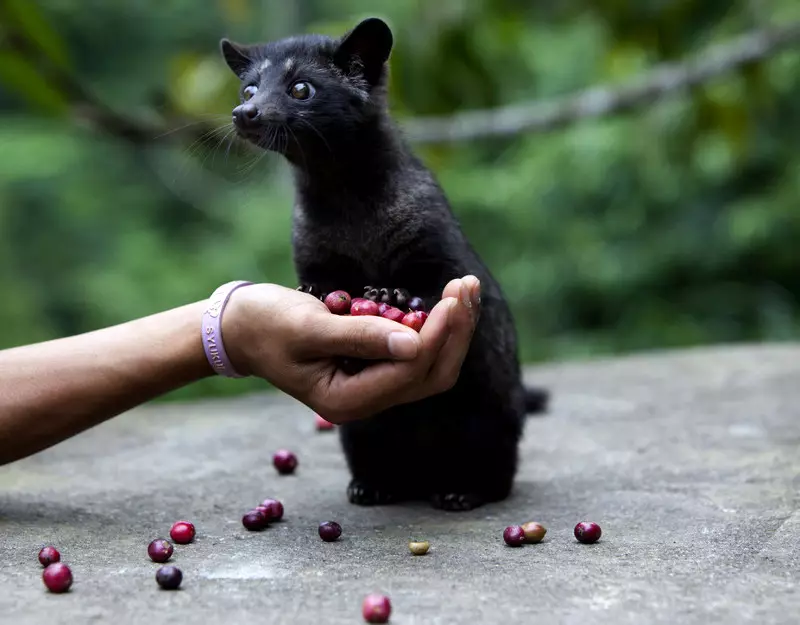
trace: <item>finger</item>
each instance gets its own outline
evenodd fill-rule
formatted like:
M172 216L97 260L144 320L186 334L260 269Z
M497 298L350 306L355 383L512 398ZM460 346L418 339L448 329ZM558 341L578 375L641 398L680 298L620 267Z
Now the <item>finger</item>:
M307 358L339 356L367 359L375 359L406 360L416 358L423 346L423 341L416 331L394 321L376 316L342 316L324 313L319 316L319 321L315 318L313 332L309 333L300 349Z
M467 308L464 304L464 300L460 298L450 315L450 333L447 341L438 354L438 356L431 369L427 382L429 388L424 389L429 392L443 392L453 386L458 379L462 366L470 348L476 325L476 316L474 308Z

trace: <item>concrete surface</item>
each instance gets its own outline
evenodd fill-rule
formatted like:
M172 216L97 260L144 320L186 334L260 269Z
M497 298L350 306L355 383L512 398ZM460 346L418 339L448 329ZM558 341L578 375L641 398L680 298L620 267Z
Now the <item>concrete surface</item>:
M502 504L460 514L439 512L422 505L365 509L349 505L343 496L348 477L335 433L315 433L311 412L282 395L138 409L35 457L0 468L0 622L24 625L35 623L210 623L331 624L362 623L361 600L369 592L386 592L393 601L392 624L592 624L797 623L800 619L800 516L797 509L800 477L800 346L767 346L708 349L531 369L531 378L556 390L551 415L529 421L516 495ZM153 580L157 565L148 560L145 547L152 538L166 535L172 521L186 518L195 522L199 534L194 544L177 547L172 561L184 571L182 591L161 591ZM36 552L47 542L57 545L76 578L70 594L53 596L44 590ZM286 520L261 533L247 533L239 523L243 512L268 495L285 502ZM501 541L506 524L537 519L549 529L544 543L512 550ZM284 446L296 451L301 462L295 476L279 477L270 464L271 451ZM577 543L570 531L579 520L596 520L604 530L602 541L590 547ZM319 521L338 520L345 530L338 543L323 543L316 534ZM413 536L431 541L431 552L422 558L410 555L406 542Z

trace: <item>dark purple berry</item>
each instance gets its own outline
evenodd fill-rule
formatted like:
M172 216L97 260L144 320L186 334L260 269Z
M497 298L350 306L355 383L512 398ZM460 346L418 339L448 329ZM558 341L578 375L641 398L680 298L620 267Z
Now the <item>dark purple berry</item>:
M351 302L351 297L346 291L338 290L329 294L324 298L324 302L327 307L333 314L342 315L350 312Z
M369 623L388 623L391 612L391 603L388 597L377 594L370 594L364 600L362 606L362 614L365 621Z
M272 522L281 520L284 514L284 509L283 505L280 501L269 498L263 501L260 507L266 508L268 512L266 514L268 521Z
M330 542L336 541L341 536L342 530L341 526L337 522L327 521L320 524L318 530L319 534L323 541Z
M525 542L526 538L525 533L522 527L518 525L512 525L514 526L509 526L504 530L503 537L504 541L510 546L515 547L519 547Z
M151 560L155 562L167 562L173 553L173 547L171 543L164 539L154 539L148 546L148 554Z
M42 576L44 584L50 592L57 593L63 593L70 589L73 582L73 578L70 568L65 564L61 562L57 562L49 565L44 569Z
M173 524L170 531L170 535L174 542L181 544L188 544L195 538L195 528L193 524L187 521L178 521Z
M574 529L574 535L579 542L586 544L591 544L596 542L601 538L602 531L599 525L593 522L579 522Z
M38 555L39 562L45 567L49 565L60 561L60 554L56 548L52 546L44 546L40 551Z
M423 299L419 297L412 297L408 302L408 308L412 311L426 312L426 308L425 303Z
M250 531L259 531L265 529L269 523L266 515L260 509L254 509L247 512L242 518L242 523L244 527Z
M293 473L298 465L297 457L291 451L284 449L280 449L273 454L273 465L280 474L285 475Z
M181 584L183 576L181 570L176 567L171 565L167 565L159 568L156 572L156 581L162 589L169 590L177 589Z

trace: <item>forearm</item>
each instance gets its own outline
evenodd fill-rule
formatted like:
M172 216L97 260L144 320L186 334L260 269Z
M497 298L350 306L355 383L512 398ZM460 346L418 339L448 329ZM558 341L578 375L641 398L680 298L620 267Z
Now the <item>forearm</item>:
M199 302L112 327L72 337L6 350L0 353L0 464L4 464L42 450L148 400L213 374L206 358L201 340L200 324L205 302Z

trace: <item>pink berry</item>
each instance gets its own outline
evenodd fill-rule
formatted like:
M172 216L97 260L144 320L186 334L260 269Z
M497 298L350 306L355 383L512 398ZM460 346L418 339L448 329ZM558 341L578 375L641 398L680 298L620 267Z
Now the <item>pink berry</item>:
M383 316L386 311L393 307L389 304L385 302L382 302L378 304L378 314L379 316Z
M173 547L171 543L164 539L154 539L148 546L148 554L151 560L155 562L167 562L173 553Z
M242 523L244 527L250 531L259 531L265 529L268 525L268 520L265 514L260 510L254 509L247 512L242 518Z
M412 297L408 303L408 308L412 311L420 311L425 312L425 307L426 309L425 303L423 299L419 297Z
M39 562L45 567L49 565L60 561L60 554L56 548L52 546L44 546L40 551L38 555Z
M318 530L319 534L323 541L332 542L338 539L343 531L339 523L331 521L327 521L320 524Z
M286 475L294 472L298 464L297 457L291 451L284 449L280 449L273 454L273 464L279 474Z
M351 316L377 316L378 314L379 307L377 303L373 301L365 299L358 299L353 301L350 312Z
M338 290L327 295L324 300L324 303L333 314L342 315L350 312L351 304L351 297L346 291Z
M384 313L381 313L381 316L388 319L401 323L406 315L403 311L395 307L388 307Z
M519 547L525 542L526 538L525 533L522 527L518 525L512 525L514 526L509 526L504 530L503 537L504 541L510 546L515 547Z
M265 508L262 511L270 522L278 521L282 519L284 512L283 504L279 501L274 499L265 499L258 508Z
M579 542L586 544L591 544L596 542L601 538L602 531L599 525L593 522L579 522L574 529L574 535Z
M44 584L50 592L57 593L62 593L68 591L73 582L73 577L70 569L65 563L57 562L47 566L44 570L42 576Z
M187 521L178 521L173 524L170 531L170 535L174 542L180 544L189 544L194 538L196 533L194 525Z
M370 594L364 600L362 606L362 615L366 622L371 623L388 623L391 612L391 603L388 597L377 594Z
M156 573L156 580L160 587L166 590L173 590L178 588L182 581L182 571L178 568L172 565L168 565L159 568Z
M330 430L335 428L334 424L328 421L318 414L315 414L315 425L317 430Z
M428 317L428 314L423 311L412 311L405 315L401 321L405 325L419 332L422 328Z

